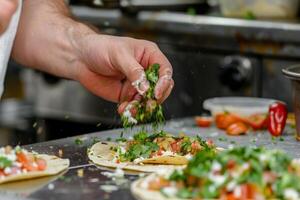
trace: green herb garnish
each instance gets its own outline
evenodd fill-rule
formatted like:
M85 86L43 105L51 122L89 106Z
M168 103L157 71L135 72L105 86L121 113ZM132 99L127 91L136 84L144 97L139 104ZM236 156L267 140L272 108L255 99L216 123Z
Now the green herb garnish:
M248 148L250 147L239 147L222 151L217 153L208 149L207 150L198 152L189 163L185 169L181 170L176 170L169 176L168 180L182 184L175 197L184 198L217 199L221 197L222 191L226 190L228 184L234 182L238 186L248 184L255 185L255 188L259 188L266 199L286 199L285 194L286 190L292 190L300 195L300 177L299 173L300 168L299 164L293 163L291 158L288 155L281 151L275 150L270 150L260 147ZM217 181L208 174L213 174L213 173L221 179ZM273 177L272 181L266 179L266 175ZM272 192L264 193L270 189L272 187ZM234 175L238 171L238 176Z
M162 124L165 120L163 113L163 110L161 105L157 104L154 91L159 78L159 71L160 65L158 64L154 64L150 66L149 66L147 70L145 71L146 77L149 83L149 88L144 96L141 101L134 104L133 105L137 110L137 112L134 118L137 122L138 123L152 123L153 126L156 127L160 124ZM131 127L136 124L129 120L129 118L123 114L121 117L121 120L125 128Z
M74 141L76 145L83 145L84 142L83 141L81 138L76 138L75 141Z
M11 167L13 163L12 162L12 161L5 157L1 156L0 157L0 169L5 169L7 167Z

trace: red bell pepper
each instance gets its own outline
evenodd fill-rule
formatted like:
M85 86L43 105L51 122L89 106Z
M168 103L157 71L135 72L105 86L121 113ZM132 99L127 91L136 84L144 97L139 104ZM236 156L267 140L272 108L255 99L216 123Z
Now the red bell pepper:
M287 108L285 103L281 102L274 102L276 103L272 103L269 107L268 124L268 129L272 136L280 136L282 133L285 127L287 116Z

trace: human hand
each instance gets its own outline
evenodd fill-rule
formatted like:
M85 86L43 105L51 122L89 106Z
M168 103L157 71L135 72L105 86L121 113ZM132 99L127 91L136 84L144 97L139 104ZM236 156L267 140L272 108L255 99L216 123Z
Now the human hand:
M92 34L84 36L81 40L77 42L79 49L81 61L77 68L77 80L89 90L95 94L107 100L121 103L118 110L121 114L129 102L140 99L142 95L146 92L149 87L149 84L145 77L145 69L150 65L156 63L160 64L159 79L155 89L155 97L158 103L162 103L170 94L174 85L174 82L172 78L172 67L168 60L154 43L147 41L124 37L120 37Z
M0 0L0 35L5 31L11 19L17 8L18 4L18 0Z

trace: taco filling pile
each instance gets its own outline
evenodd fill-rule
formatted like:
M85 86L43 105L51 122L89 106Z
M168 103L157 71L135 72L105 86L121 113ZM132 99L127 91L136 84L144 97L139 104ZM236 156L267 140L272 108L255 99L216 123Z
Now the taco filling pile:
M200 151L208 149L216 149L212 141L203 141L198 135L195 139L184 135L183 134L177 137L162 131L149 135L144 131L140 131L139 133L135 134L132 140L125 141L125 145L118 146L111 149L115 152L114 162L120 162L149 163L153 157L154 158L168 156L183 156L187 159L181 163L172 163L175 164L187 164L188 160L195 154Z
M2 183L21 180L28 179L45 176L54 175L68 168L69 164L69 159L63 159L53 156L42 154L32 153L18 146L14 148L8 146L0 148L0 184Z
M42 158L39 158L34 154L28 152L24 149L22 149L18 146L13 149L12 147L8 146L0 148L0 179L4 179L7 176L35 171L42 171L46 169L47 165L46 161Z
M179 170L175 170L167 175L165 174L153 174L134 183L132 187L133 192L139 199L143 199L141 192L152 194L161 199L171 198L182 199L229 199L233 200L256 199L300 199L300 160L293 160L284 153L277 150L267 150L263 148L254 148L241 147L223 151L216 154L214 151L199 151L189 163L186 169Z
M171 135L163 131L158 131L153 134L149 134L143 130L134 135L132 139L128 140L119 137L118 142L100 142L95 144L89 149L88 154L90 160L99 165L103 166L141 171L153 172L160 168L174 169L174 165L181 168L198 152L208 149L212 151L218 150L212 142L203 140L199 137L193 138L184 135L176 136Z

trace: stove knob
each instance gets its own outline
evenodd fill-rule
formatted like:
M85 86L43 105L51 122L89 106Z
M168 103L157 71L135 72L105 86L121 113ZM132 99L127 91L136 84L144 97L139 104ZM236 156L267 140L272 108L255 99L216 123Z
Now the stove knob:
M226 56L221 64L221 65L219 73L219 79L222 84L228 87L233 91L237 91L245 87L250 83L252 78L253 70L252 64L249 58L247 58L239 56Z

